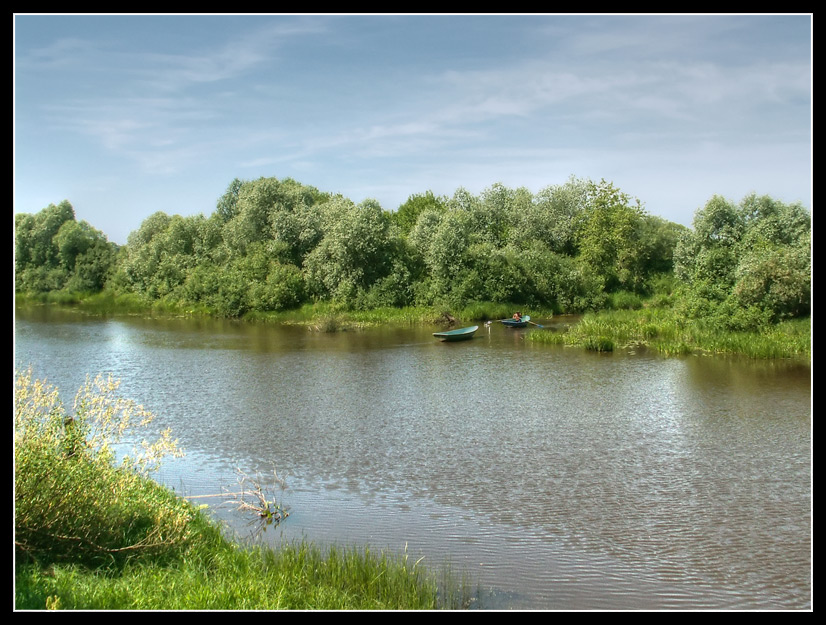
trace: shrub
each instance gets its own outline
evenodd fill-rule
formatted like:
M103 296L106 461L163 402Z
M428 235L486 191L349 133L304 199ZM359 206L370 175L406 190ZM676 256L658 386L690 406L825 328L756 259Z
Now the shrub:
M150 422L153 416L136 403L117 397L118 382L100 376L87 382L76 394L73 416L67 414L56 389L32 377L30 371L17 375L15 394L15 548L18 558L35 560L42 564L54 561L73 561L87 564L118 563L145 555L174 554L176 547L185 547L192 533L190 523L197 515L197 511L145 476L165 455L181 453L166 430L155 443L141 442L139 451L116 462L116 450L127 433Z

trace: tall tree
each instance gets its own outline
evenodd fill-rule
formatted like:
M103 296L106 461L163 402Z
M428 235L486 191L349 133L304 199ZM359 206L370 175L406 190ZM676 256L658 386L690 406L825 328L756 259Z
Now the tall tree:
M408 198L395 212L391 213L391 219L399 228L402 236L408 236L416 225L420 216L427 211L432 211L438 213L443 213L446 209L447 198L436 196L430 189L424 193L410 195Z
M583 212L577 234L580 258L587 268L602 279L605 289L609 291L619 288L630 289L640 289L646 280L641 267L641 240L644 214L639 201L630 197L603 179L600 183L590 183L589 188L587 209Z

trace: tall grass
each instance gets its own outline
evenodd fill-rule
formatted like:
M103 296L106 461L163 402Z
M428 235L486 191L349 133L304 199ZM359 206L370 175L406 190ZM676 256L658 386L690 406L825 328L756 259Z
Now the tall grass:
M151 300L135 293L119 293L109 290L91 293L62 291L63 290L44 293L15 293L15 305L51 305L67 307L92 315L102 316L124 314L153 314L167 316L215 316L215 312L204 305L178 302L165 299Z
M555 314L552 309L529 308L512 303L482 302L472 302L455 311L455 317L463 322L494 321L511 318L515 311L519 311L536 319L545 319L552 318Z
M705 323L701 320L689 320L679 317L669 308L648 307L637 310L616 310L585 314L580 322L570 327L567 332L532 332L527 336L533 342L577 346L597 351L607 351L628 346L645 346L665 355L684 355L695 353L735 354L757 359L792 358L807 359L811 354L811 330L809 318L787 321L750 332L733 332Z
M242 610L284 610L411 609L463 608L470 605L469 593L455 592L456 586L446 589L417 561L364 549L333 547L326 550L307 542L284 544L275 549L260 547L234 548L227 543L216 543L169 566L160 566L145 562L130 564L115 573L110 569L89 570L77 565L54 566L46 570L31 566L24 567L17 575L16 600L19 609L42 609L49 606L65 609Z
M366 309L353 309L327 302L315 302L293 310L261 313L248 313L244 318L250 321L271 322L289 324L305 325L312 329L325 332L332 332L353 330L388 324L403 325L427 325L451 322L465 323L495 319L510 318L517 306L509 303L475 302L467 305L460 309L453 309L447 306L427 306L381 307ZM547 312L546 316L551 317L553 312Z
M193 514L190 508L175 505L172 494L144 477L166 454L179 455L180 451L167 430L156 442L141 444L143 448L115 463L115 449L126 435L151 421L152 415L138 405L117 395L117 383L110 378L99 377L87 381L76 396L70 417L59 400L57 389L33 378L30 371L17 376L15 392L15 544L17 559L36 562L79 561L88 565L105 564L121 565L126 559L167 555L186 545L191 537Z
M322 331L338 331L359 329L386 324L396 324L409 325L437 323L442 313L437 309L430 307L383 307L368 309L354 309L328 302L317 302L310 304L306 304L296 309L283 311L257 312L247 313L243 318L248 321L302 325Z

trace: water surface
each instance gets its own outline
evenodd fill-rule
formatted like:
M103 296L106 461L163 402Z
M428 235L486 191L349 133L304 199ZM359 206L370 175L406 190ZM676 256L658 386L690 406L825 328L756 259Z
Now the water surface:
M441 328L387 328L329 334L303 328L207 321L130 318L92 319L40 309L16 312L15 361L72 395L88 374L111 373L122 380L121 392L157 413L157 427L171 427L188 456L168 463L159 478L188 495L217 493L236 484L235 468L267 475L276 469L289 488L279 496L292 513L265 541L305 538L323 543L361 544L407 552L437 568L446 561L492 590L485 607L528 609L811 609L811 389L809 368L791 363L712 357L663 358L643 351L602 354L525 342L525 332L553 330L482 327L471 342L440 343L430 333ZM216 512L242 533L248 520L225 506Z

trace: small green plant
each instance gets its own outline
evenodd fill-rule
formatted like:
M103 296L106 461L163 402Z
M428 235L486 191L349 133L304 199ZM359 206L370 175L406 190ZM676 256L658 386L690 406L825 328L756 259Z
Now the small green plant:
M642 307L642 299L638 294L627 291L619 291L608 295L607 307L610 309L621 310L635 310Z

